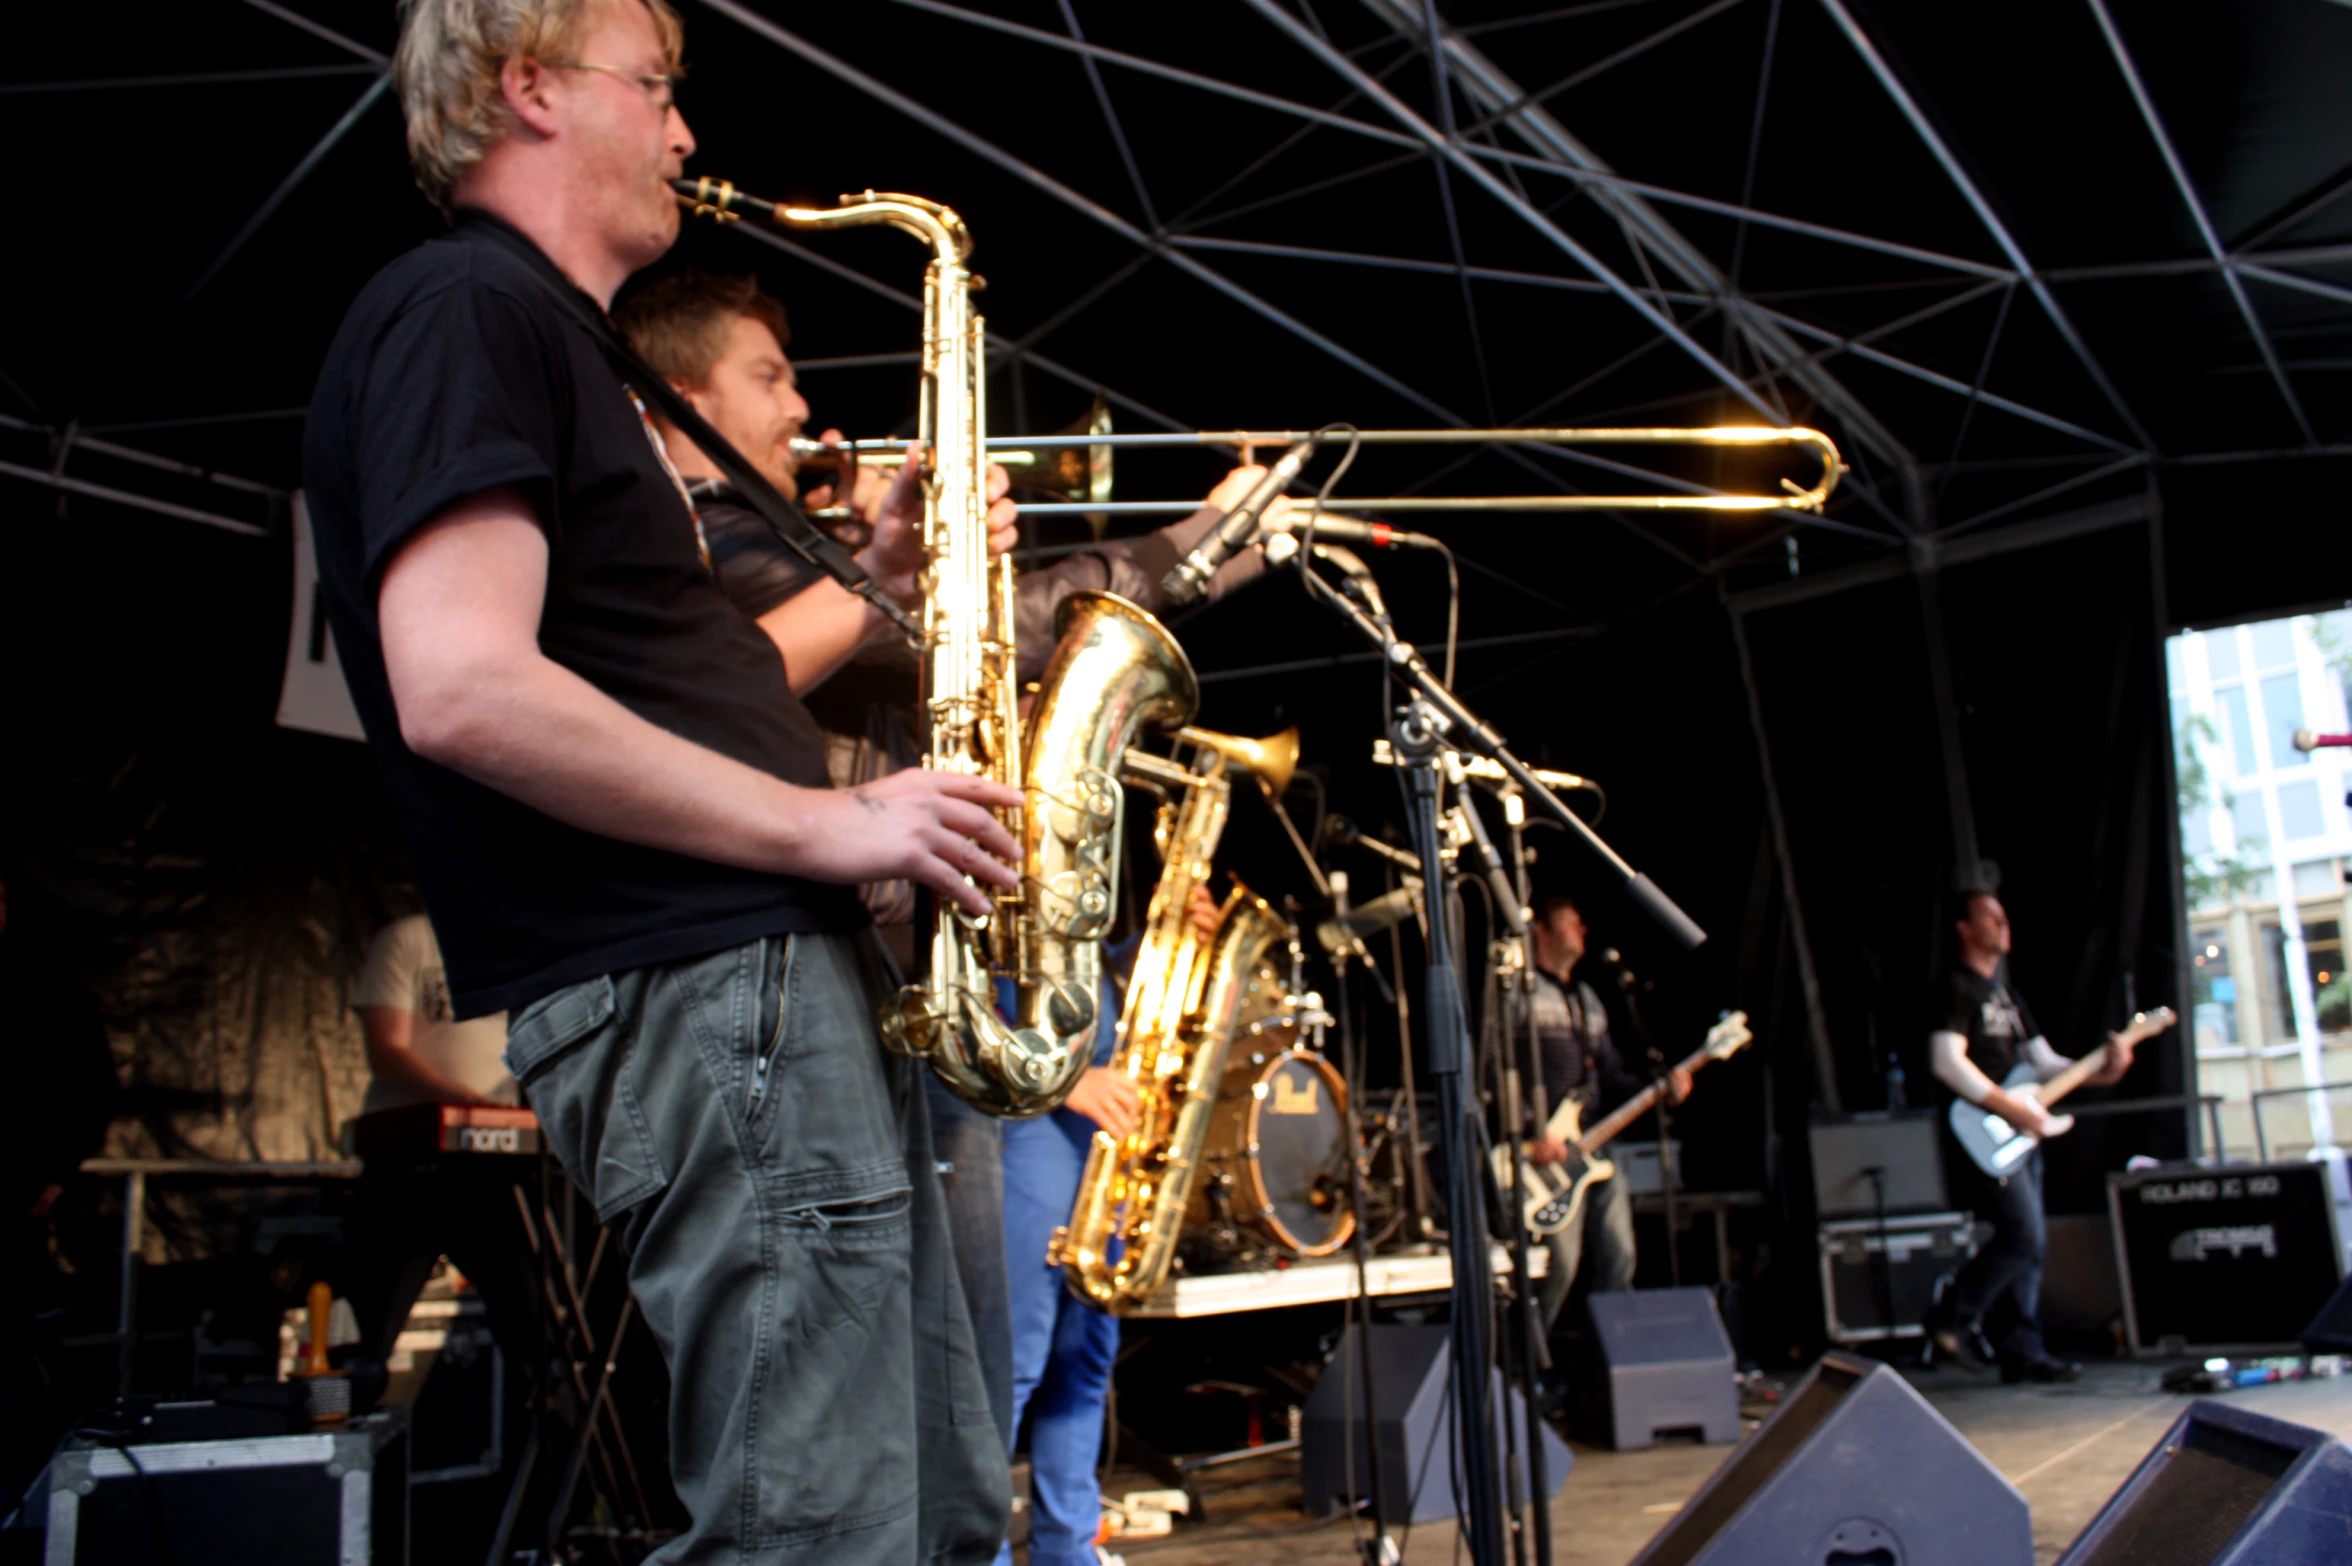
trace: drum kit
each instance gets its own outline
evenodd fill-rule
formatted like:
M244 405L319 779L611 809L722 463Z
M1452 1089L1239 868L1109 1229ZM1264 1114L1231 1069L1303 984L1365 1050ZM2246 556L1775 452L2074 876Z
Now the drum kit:
M1412 1107L1403 1092L1391 1092L1374 1108L1353 1112L1346 1080L1324 1053L1324 1031L1332 1022L1317 996L1269 965L1261 973L1232 1042L1186 1218L1180 1264L1192 1274L1280 1265L1337 1254L1355 1237L1360 1211L1350 1192L1350 1159L1355 1160L1361 1191L1360 1215L1368 1250L1393 1241L1415 1204L1408 1151L1414 1144Z

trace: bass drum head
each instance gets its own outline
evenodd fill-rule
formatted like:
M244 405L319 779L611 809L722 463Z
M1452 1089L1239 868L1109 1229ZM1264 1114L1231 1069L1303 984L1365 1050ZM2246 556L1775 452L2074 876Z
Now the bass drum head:
M1294 1049L1271 1060L1253 1074L1247 1113L1249 1158L1242 1207L1257 1209L1249 1216L1283 1247L1303 1256L1322 1256L1337 1250L1352 1234L1353 1218L1348 1209L1348 1160L1354 1155L1344 1083L1337 1071L1319 1055Z

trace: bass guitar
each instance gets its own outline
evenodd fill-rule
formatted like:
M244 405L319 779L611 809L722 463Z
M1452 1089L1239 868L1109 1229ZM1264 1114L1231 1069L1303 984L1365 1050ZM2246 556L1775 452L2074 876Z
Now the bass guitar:
M1661 1086L1654 1082L1596 1123L1588 1132L1581 1128L1582 1103L1572 1097L1556 1108L1546 1127L1546 1138L1566 1144L1569 1156L1559 1164L1525 1164L1520 1187L1523 1220L1532 1236L1548 1237L1578 1220L1591 1186L1614 1176L1615 1165L1596 1154L1656 1103ZM1753 1041L1744 1010L1724 1013L1698 1049L1678 1064L1691 1072L1713 1061L1725 1060ZM1498 1184L1507 1191L1513 1187L1510 1151L1505 1145L1494 1150Z
M1974 1163L1988 1176L2002 1180L2045 1139L2017 1128L2007 1118L1957 1098L1948 1110L1948 1122L1956 1140ZM2030 1064L2021 1063L2013 1069L2002 1086L2008 1093L2037 1099L2045 1109L2058 1102L2103 1066L2104 1050L2085 1055L2044 1084ZM2172 1026L2178 1018L2171 1008L2163 1007L2139 1015L2114 1038L2133 1045Z

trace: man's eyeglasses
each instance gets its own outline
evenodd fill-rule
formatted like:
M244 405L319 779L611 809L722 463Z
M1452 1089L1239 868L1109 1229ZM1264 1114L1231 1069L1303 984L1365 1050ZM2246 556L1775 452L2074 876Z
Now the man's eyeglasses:
M554 68L596 72L616 76L633 82L645 92L653 107L666 112L675 105L677 88L682 79L682 74L645 73L612 66L572 61L548 60L541 63Z

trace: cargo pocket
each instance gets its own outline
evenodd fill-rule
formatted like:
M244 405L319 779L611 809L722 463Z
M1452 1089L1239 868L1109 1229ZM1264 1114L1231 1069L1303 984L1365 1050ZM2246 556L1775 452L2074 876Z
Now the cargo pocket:
M607 1225L660 1191L668 1182L639 1092L639 1029L620 1017L611 978L600 976L552 993L523 1011L511 1022L505 1058L541 1123L543 1136Z
M902 1171L875 1171L858 1187L778 1202L764 1219L776 1270L753 1372L746 1480L752 1503L754 1548L789 1548L889 1524L914 1514L918 1491L910 1250L911 1196Z

